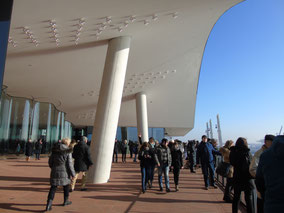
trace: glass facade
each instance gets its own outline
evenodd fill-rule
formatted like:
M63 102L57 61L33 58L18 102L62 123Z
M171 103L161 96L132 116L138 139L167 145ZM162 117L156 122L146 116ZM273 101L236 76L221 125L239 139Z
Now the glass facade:
M138 141L137 128L135 127L125 127L127 132L127 134L126 138L122 138L122 134L121 130L122 128L120 127L119 126L117 130L117 134L116 138L120 141L124 140L125 139L129 141L129 140L134 141ZM164 128L148 128L148 134L149 138L152 137L160 142L164 137Z
M41 138L43 141L43 147L42 152L44 153L49 152L52 144L65 137L72 138L72 128L71 123L65 120L65 113L61 112L55 108L53 104L43 102L39 102L24 98L12 97L3 92L2 93L0 103L0 153L24 153L25 145L29 137L34 142Z

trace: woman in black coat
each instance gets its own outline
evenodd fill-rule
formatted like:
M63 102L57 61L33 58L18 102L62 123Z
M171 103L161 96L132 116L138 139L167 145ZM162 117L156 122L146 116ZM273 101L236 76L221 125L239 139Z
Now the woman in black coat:
M75 171L73 165L71 153L73 148L69 148L69 147L71 140L69 139L62 139L62 141L60 144L59 142L55 144L52 150L52 153L49 159L49 166L51 169L50 179L50 183L51 187L49 192L48 197L46 208L46 211L50 211L52 207L52 202L54 198L57 187L58 186L63 186L64 192L64 201L63 206L68 205L70 205L72 202L68 200L69 196L69 185L71 182L70 178L71 180L75 175Z
M238 207L240 200L241 192L244 191L247 210L247 213L252 213L253 211L253 192L254 186L252 176L251 176L249 171L249 167L252 157L250 153L250 149L248 148L247 139L241 137L237 139L235 146L230 148L231 152L229 157L230 159L230 163L234 168L233 179L234 197L232 207L232 211L233 213L237 213L238 211Z
M179 179L180 169L183 169L183 155L179 147L179 146L178 142L174 142L171 153L172 157L172 166L174 175L174 179L176 191L179 191L179 186L178 188L179 183Z
M145 193L146 189L146 184L147 184L150 177L150 168L152 159L154 159L154 154L150 148L150 146L148 142L144 142L141 147L138 154L138 158L140 161L141 174L141 178L142 192Z
M33 144L31 139L30 138L26 144L25 154L26 156L26 161L29 161L31 156L33 155Z

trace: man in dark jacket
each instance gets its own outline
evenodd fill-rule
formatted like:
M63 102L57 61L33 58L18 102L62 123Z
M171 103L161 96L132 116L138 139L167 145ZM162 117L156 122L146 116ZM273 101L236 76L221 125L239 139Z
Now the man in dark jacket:
M72 157L73 155L74 161L74 167L76 174L72 182L70 191L72 192L75 188L76 181L80 172L82 172L82 176L81 191L86 191L87 189L85 188L86 182L87 172L90 166L93 165L92 159L91 158L89 146L87 144L88 141L87 137L83 136L81 141L76 145L74 147Z
M209 184L209 178L210 178L211 187L212 185L214 188L218 188L217 187L215 184L214 177L215 169L213 161L214 161L214 157L213 156L214 154L221 155L221 153L215 149L212 145L212 144L207 142L207 136L205 135L202 136L202 141L199 145L197 149L197 163L201 162L202 171L204 178L205 185L205 189L208 190Z
M264 199L264 212L266 213L283 212L284 206L284 183L283 179L284 175L284 136L282 135L276 137L273 142L271 147L267 150L260 156L260 160L258 166L256 176L256 185L258 190L261 194Z
M117 164L118 160L118 142L116 138L115 140L113 154L113 158L112 162L116 162Z
M35 150L36 160L40 160L40 155L42 150L43 142L42 144L42 139L39 139L35 144Z
M197 173L194 170L195 165L196 167L196 141L194 140L190 141L188 141L187 147L188 157L189 163L189 167L192 173Z
M165 137L163 140L162 138L161 146L158 148L157 149L156 153L155 158L158 168L158 177L159 181L160 191L163 191L162 176L163 172L165 181L166 189L167 192L170 192L169 177L169 167L171 167L172 160L171 156L171 152L168 146L168 141Z

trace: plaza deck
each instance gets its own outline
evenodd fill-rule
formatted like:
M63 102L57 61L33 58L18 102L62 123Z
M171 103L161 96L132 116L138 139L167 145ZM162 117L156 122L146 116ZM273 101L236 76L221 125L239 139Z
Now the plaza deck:
M70 199L74 204L65 207L61 206L63 199L62 188L57 192L54 199L52 212L81 213L86 213L90 212L94 213L125 212L134 212L161 213L167 212L216 213L231 212L231 205L222 201L223 193L220 189L214 189L204 190L204 184L200 170L195 174L190 173L189 170L182 170L180 177L180 191L168 193L158 191L157 174L155 174L155 179L152 189L148 190L145 194L141 193L140 186L140 170L139 163L133 163L131 159L127 158L127 164L117 163L113 163L110 181L106 184L87 184L88 191L79 191L79 182L76 190L70 194ZM0 160L1 169L0 178L0 212L43 212L45 208L47 195L49 188L49 174L50 170L47 164L47 158L43 158L39 161L32 160L28 162L21 158L13 159ZM170 183L174 191L173 177L171 173L170 178Z

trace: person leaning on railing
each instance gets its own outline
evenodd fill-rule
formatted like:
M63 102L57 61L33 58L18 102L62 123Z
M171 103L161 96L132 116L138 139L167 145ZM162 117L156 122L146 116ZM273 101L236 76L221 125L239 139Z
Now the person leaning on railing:
M264 141L264 145L254 154L252 161L250 165L250 173L254 178L256 177L256 173L259 162L260 157L264 151L270 148L275 137L274 135L265 135ZM263 211L264 205L264 201L262 197L260 192L258 190L257 192L257 213L263 213L264 209Z
M229 158L230 158L230 163L234 168L233 178L234 194L233 202L232 207L232 212L234 213L238 213L238 207L240 202L241 192L244 191L245 195L245 199L246 203L247 213L252 213L253 211L253 193L254 187L253 178L250 174L249 171L249 167L252 157L250 153L250 149L248 148L247 139L241 137L237 139L235 146L230 149L231 150Z
M229 170L229 172L226 178L226 183L223 200L228 203L231 203L232 201L232 199L230 197L230 193L232 189L233 185L233 166L231 166ZM228 140L223 147L220 148L220 151L223 157L224 162L226 163L230 163L230 158L229 160L230 153L230 149L234 144L235 143L231 140Z

